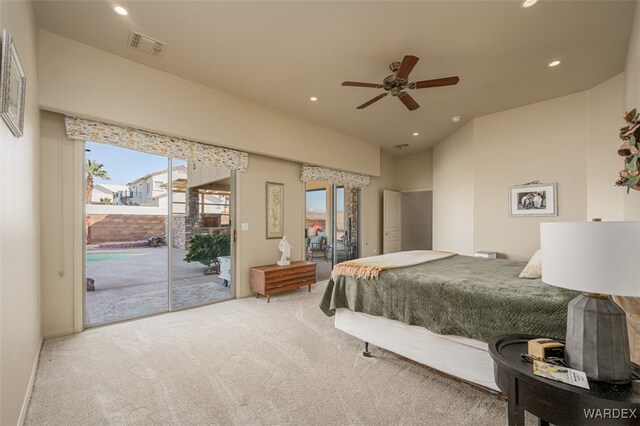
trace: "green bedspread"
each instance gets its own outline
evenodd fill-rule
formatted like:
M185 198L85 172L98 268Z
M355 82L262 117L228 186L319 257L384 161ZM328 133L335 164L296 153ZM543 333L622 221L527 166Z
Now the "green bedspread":
M579 293L544 284L541 280L521 279L517 277L527 262L475 258L461 255L408 267L383 271L378 280L364 280L340 276L329 281L319 306L327 316L332 316L337 308L347 308L351 310L401 321L407 324L421 326L437 334L464 336L487 342L494 337L510 334L525 334L564 339L566 331L567 303Z

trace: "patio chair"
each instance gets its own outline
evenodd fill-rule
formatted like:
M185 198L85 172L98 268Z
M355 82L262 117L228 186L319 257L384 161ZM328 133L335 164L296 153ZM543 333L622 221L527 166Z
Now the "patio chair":
M318 235L311 237L307 238L307 245L306 249L307 253L307 260L313 261L316 257L322 257L326 259L326 251L327 239L325 235Z

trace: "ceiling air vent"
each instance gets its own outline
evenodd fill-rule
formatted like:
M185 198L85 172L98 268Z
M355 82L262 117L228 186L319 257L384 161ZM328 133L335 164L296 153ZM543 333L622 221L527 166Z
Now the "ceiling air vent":
M160 41L132 30L130 33L128 41L128 45L143 52L151 54L155 56L160 56L163 54L166 47L166 43Z

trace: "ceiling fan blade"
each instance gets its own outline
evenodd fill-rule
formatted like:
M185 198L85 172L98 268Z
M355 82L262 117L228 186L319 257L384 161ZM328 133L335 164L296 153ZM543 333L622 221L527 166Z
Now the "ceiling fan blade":
M419 58L411 55L406 55L403 59L401 64L396 74L396 79L402 79L407 80L409 75L419 60Z
M416 89L436 87L454 85L459 82L459 76L450 77L428 80L420 81L415 83L415 87Z
M356 108L358 109L363 109L374 103L388 95L388 92L385 92L368 101L361 105Z
M411 111L412 111L419 108L420 106L408 93L404 92L403 93L403 94L398 96L398 97L405 106Z
M342 86L363 87L377 88L381 88L384 87L380 84L370 83L358 82L346 81L342 83Z

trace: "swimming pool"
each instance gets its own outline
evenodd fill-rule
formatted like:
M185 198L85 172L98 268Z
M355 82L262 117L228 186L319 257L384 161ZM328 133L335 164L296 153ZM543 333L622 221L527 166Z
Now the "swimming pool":
M100 252L96 253L87 253L86 258L86 262L94 262L110 260L116 260L136 256L140 256L145 255L145 253L135 252Z

